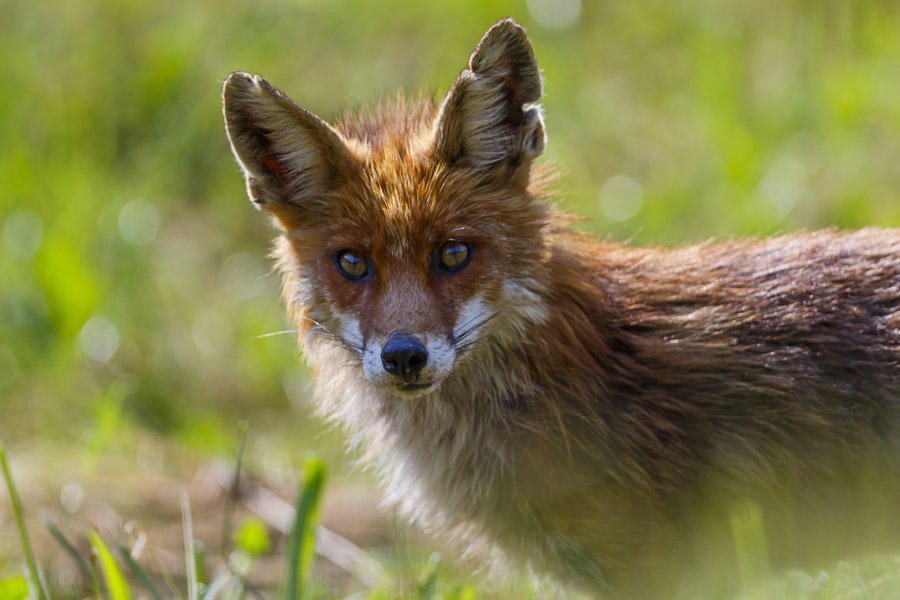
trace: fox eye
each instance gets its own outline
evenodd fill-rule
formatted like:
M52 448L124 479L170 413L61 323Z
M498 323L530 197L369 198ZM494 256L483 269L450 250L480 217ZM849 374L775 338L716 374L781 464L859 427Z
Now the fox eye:
M447 272L456 272L466 266L471 258L472 254L472 249L471 245L465 242L457 241L449 241L441 246L438 253L438 268Z
M358 254L348 250L345 250L338 253L335 258L339 272L348 279L355 280L360 280L364 278L368 275L368 267L366 259Z

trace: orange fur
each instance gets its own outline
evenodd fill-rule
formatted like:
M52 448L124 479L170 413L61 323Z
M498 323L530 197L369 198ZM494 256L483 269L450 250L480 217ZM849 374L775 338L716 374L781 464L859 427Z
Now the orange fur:
M323 414L341 424L385 483L389 501L427 530L450 532L473 553L554 576L562 582L623 598L672 598L688 579L692 596L720 597L736 577L730 518L748 504L759 510L771 557L785 565L889 546L900 538L900 410L900 232L894 230L828 231L671 249L604 243L571 230L546 201L554 174L531 163L545 145L540 113L540 75L525 31L507 19L487 32L457 82L440 104L403 98L329 125L297 106L258 77L232 73L224 87L226 127L253 201L272 214L283 231L275 253L283 276L285 300L316 378L316 398ZM446 269L440 255L448 242L466 245L468 260L459 270ZM361 280L341 271L342 255L367 265Z

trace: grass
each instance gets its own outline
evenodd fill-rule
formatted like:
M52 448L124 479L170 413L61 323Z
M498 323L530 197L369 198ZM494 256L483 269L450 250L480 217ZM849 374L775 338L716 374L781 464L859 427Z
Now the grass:
M327 591L312 573L316 555L318 511L324 488L326 466L320 458L309 454L304 461L304 476L297 495L290 528L284 538L284 568L278 596L265 596L248 582L255 560L272 549L265 526L247 519L224 550L228 556L210 582L204 575L207 561L193 534L190 504L186 491L182 491L184 570L177 573L161 572L151 576L126 546L111 546L95 528L84 533L89 545L88 557L84 557L49 518L44 517L44 524L81 573L85 592L100 600L131 600L135 598L206 600L239 600L277 597L286 600L331 600L341 597ZM752 506L743 506L732 514L733 537L741 568L741 591L734 600L890 600L900 595L900 557L876 556L850 563L843 562L814 574L795 571L773 578L770 572L759 510ZM381 580L346 598L356 600L392 600L400 598L419 600L472 600L479 597L560 597L556 591L528 582L507 586L497 596L457 582L443 570L440 557L434 554L423 564L411 585L401 590L390 578L388 564L383 565ZM0 459L19 532L22 553L26 558L27 576L16 576L0 581L0 600L24 600L30 598L72 597L74 590L54 596L47 593L44 578L35 558L4 445L0 445ZM172 581L183 580L180 588ZM235 498L225 506L233 508ZM235 466L240 464L237 452Z
M243 535L235 536L226 549L227 559L211 582L201 575L205 570L205 558L194 538L189 497L182 491L184 570L180 573L161 572L152 578L126 546L111 546L96 529L87 529L85 536L90 546L86 559L49 518L44 518L44 524L68 557L78 566L86 592L98 599L125 600L149 596L155 600L174 598L193 600L239 600L263 597L248 581L254 560L271 549L265 528L248 521L244 522ZM284 568L279 597L283 600L323 600L333 597L312 574L316 556L318 509L324 488L326 464L315 455L308 454L304 462L304 475L293 512L292 526L285 536ZM365 591L351 596L358 600L388 600L394 598L464 600L476 597L473 587L455 584L442 577L440 558L433 554L407 592L398 592L393 581L385 577ZM15 517L21 532L20 546L24 556L28 557L28 577L14 577L0 582L0 600L24 600L30 593L33 597L50 599L42 583L43 577L36 563L7 459L5 447L0 444L0 463L7 478L9 497L16 508ZM180 589L170 583L177 578L184 582ZM118 548L118 561L112 547Z
M319 504L324 483L325 469L324 463L316 457L308 456L305 461L303 486L298 496L299 500L296 506L294 524L288 537L285 568L284 600L303 600L310 596L311 569L314 558L315 534Z
M38 569L34 554L25 524L23 508L10 471L5 445L0 442L0 464L6 484L20 543L27 567L27 573L30 578L30 587L38 600L48 600L48 595L41 574Z

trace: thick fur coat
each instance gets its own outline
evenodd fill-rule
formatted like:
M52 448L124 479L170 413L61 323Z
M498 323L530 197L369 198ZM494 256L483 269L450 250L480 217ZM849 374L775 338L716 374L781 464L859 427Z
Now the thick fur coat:
M342 425L384 482L387 498L417 525L461 541L468 552L537 572L582 589L624 598L720 597L736 578L735 514L757 514L770 558L783 566L826 560L851 552L887 548L900 539L900 236L897 230L827 231L670 249L601 242L572 230L547 201L552 174L532 162L544 148L540 74L524 30L507 19L488 31L442 102L400 98L329 125L290 101L258 76L234 72L224 84L226 128L253 202L273 215L281 230L276 251L289 313L298 326L304 355L314 371L316 400L324 415Z

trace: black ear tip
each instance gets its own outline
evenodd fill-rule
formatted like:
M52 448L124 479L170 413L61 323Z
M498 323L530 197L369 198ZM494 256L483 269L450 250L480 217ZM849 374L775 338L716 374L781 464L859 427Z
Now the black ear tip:
M488 31L494 31L492 30L503 31L518 31L524 33L524 28L513 20L514 19L508 17L500 20L495 23Z
M232 72L225 80L222 91L222 96L226 103L240 96L248 94L254 86L253 79L254 76L243 72Z
M514 41L520 44L523 43L531 46L525 29L511 18L507 18L499 21L489 28L483 37L482 43L487 42L491 42Z
M272 93L276 91L265 79L260 76L244 72L237 71L229 74L224 83L223 88L223 97L227 100L236 96L247 96L258 93L262 90Z
M252 82L254 76L244 72L236 71L229 74L226 78L224 84L225 89L232 88L241 86L246 87Z
M486 32L470 57L469 66L474 73L487 73L499 70L517 72L522 74L526 71L538 71L531 43L524 29L511 19L504 19L497 22Z

